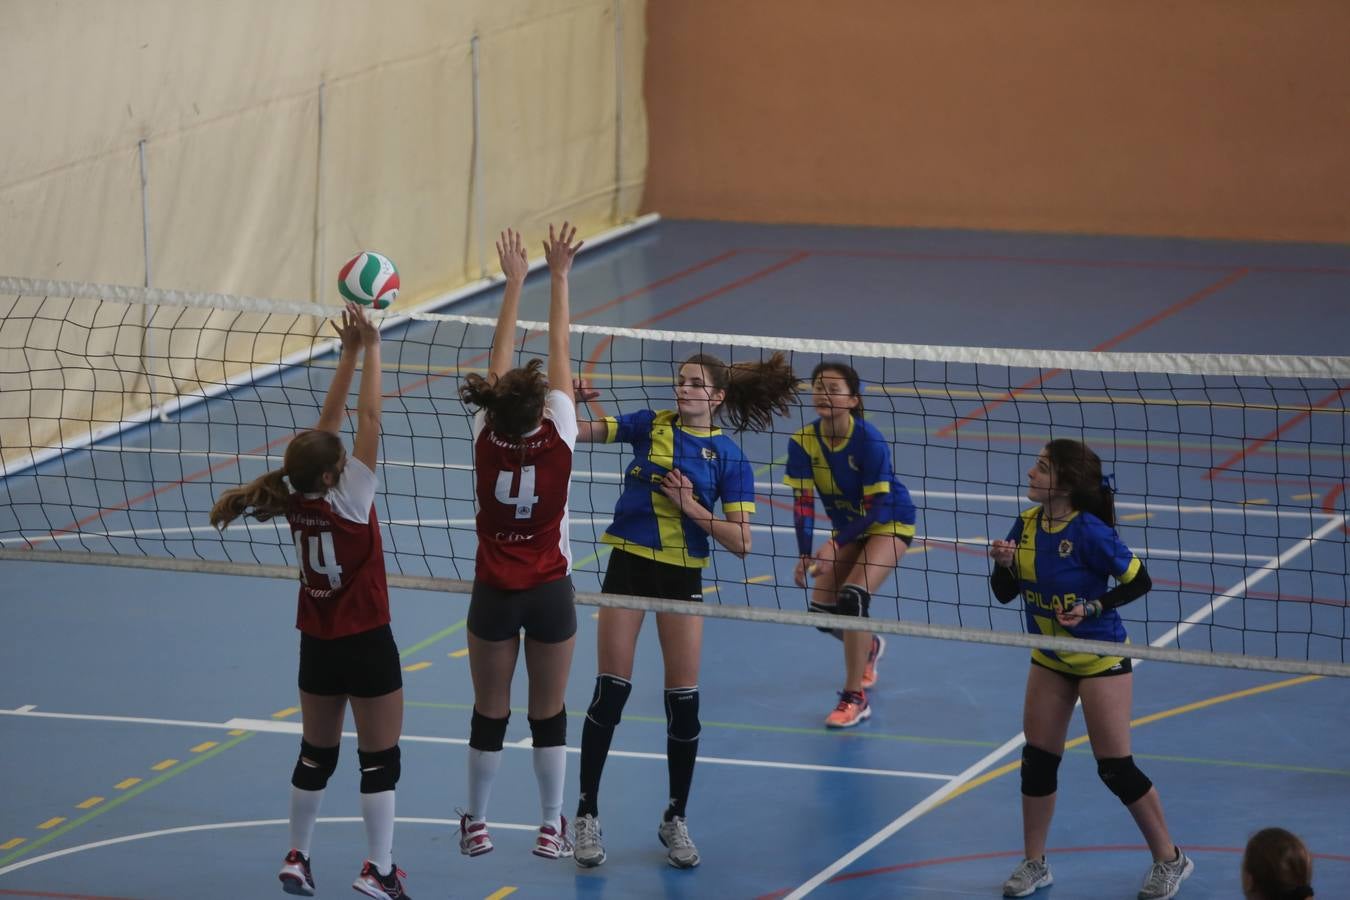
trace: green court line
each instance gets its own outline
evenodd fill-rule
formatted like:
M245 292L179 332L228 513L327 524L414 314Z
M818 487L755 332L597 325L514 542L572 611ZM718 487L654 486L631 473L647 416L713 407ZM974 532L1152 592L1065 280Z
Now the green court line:
M401 650L399 655L400 661L404 660L426 648L465 628L468 620L464 619L440 631L405 649Z
M1350 770L1334 769L1282 764L1171 755L1134 753L1134 757L1140 759L1203 765L1235 767L1342 777L1350 778ZM1081 747L1068 751L1076 754L1091 755L1091 748Z
M256 735L256 732L248 732L201 754L129 790L107 803L36 840L0 858L0 868L84 824L118 807L148 790L190 769Z

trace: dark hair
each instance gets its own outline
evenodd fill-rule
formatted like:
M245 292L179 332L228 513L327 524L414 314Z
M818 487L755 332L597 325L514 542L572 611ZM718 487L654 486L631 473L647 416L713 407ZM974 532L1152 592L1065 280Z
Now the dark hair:
M800 381L792 371L784 353L776 351L765 361L729 365L718 358L707 354L696 354L683 361L680 365L699 365L705 369L711 387L724 391L724 399L716 412L737 432L768 429L775 413L787 416L790 402L798 392Z
M487 426L513 443L540 424L549 385L543 371L543 362L538 358L529 360L526 366L510 370L500 377L485 378L475 373L466 376L458 391L461 401L485 410Z
M247 484L226 490L214 504L209 517L210 524L221 530L239 516L250 516L259 521L266 521L285 512L288 506L290 491L286 484L286 479L294 489L302 493L315 493L324 489L323 476L337 467L343 455L343 445L337 434L328 431L310 430L301 433L291 440L286 449L282 468L270 471Z
M835 374L844 379L851 396L858 398L858 404L851 409L851 414L856 420L864 417L864 407L860 379L856 371L848 364L838 361L823 361L814 367L811 373L810 382L812 386L822 374L829 373Z
M1092 513L1109 526L1115 526L1114 496L1112 490L1104 484L1101 462L1097 454L1080 441L1068 439L1055 439L1045 445L1045 452L1055 475L1057 487L1067 493L1070 504L1075 510Z
M1250 877L1255 888L1265 900L1300 900L1314 896L1311 886L1312 867L1311 856L1303 842L1294 834L1282 828L1272 827L1257 832L1249 839L1243 856L1242 869Z

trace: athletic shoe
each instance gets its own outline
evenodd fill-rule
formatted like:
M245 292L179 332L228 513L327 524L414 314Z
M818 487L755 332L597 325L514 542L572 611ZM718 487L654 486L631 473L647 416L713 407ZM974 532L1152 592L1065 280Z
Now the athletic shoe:
M581 815L573 822L574 838L574 860L579 867L588 868L599 866L605 862L606 854L601 840L602 834L600 824L597 817L590 815Z
M284 891L289 894L314 897L316 890L309 859L297 850L292 848L285 857L283 866L278 875Z
M1177 856L1173 861L1154 862L1138 895L1138 900L1169 900L1175 896L1179 890L1182 881L1190 875L1194 868L1194 862L1177 847Z
M871 713L870 706L864 692L841 691L839 695L840 699L838 705L827 717L825 721L826 726L830 728L846 728L855 726L870 717Z
M1040 888L1051 885L1054 879L1043 856L1040 860L1026 859L1019 863L1003 886L1003 896L1013 898L1027 897Z
M573 845L569 835L566 819L564 815L561 819L560 829L556 830L552 825L544 824L540 826L535 845L532 852L537 856L549 859L556 859L569 857L573 856Z
M873 635L861 684L864 689L871 689L877 683L877 663L884 654L886 647L886 640L879 635Z
M493 850L494 846L488 831L486 820L472 821L469 815L461 812L459 828L459 846L462 854L471 857L481 856Z
M377 900L412 900L404 891L400 879L407 875L394 864L387 875L380 875L374 864L367 860L364 864L360 874L353 884L353 888L359 892Z
M667 860L671 866L683 869L697 867L700 862L700 857L697 849L689 835L685 817L676 816L667 821L663 819L658 830L658 836L662 844L668 848Z

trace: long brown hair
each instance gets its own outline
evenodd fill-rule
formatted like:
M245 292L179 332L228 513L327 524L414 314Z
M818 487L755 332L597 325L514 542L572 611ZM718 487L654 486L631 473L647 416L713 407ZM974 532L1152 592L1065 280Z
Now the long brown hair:
M543 362L538 358L529 360L526 366L510 370L499 378L493 377L486 378L476 373L467 374L458 390L461 401L485 410L487 426L502 436L515 442L540 424L549 385L543 371Z
M1092 513L1109 526L1115 527L1114 493L1103 478L1101 461L1097 454L1082 442L1069 439L1054 439L1045 446L1046 455L1054 473L1057 489L1067 492L1069 503L1075 510Z
M301 433L291 440L286 449L282 469L272 470L244 485L226 490L217 500L210 513L210 524L221 530L239 516L250 516L259 521L266 521L287 511L291 491L286 481L297 491L303 493L316 493L324 490L323 475L336 469L342 459L343 445L339 436L329 431L310 430Z
M713 355L699 353L687 358L680 365L699 365L706 371L710 387L724 391L724 398L715 415L721 416L734 431L765 430L770 426L774 415L788 415L790 403L799 390L800 380L793 372L783 351L776 351L767 360L729 365Z
M1303 842L1294 834L1282 828L1272 827L1259 831L1250 838L1243 856L1242 867L1264 900L1300 900L1314 896L1311 886L1312 868L1311 856Z

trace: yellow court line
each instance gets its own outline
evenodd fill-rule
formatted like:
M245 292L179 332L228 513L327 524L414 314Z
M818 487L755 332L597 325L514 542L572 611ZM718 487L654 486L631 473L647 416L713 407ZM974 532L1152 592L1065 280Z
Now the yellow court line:
M23 843L27 839L20 837L18 838L14 838L0 845L0 850L9 850Z
M93 796L76 805L76 808L83 809L88 809L103 802L105 798L100 796Z
M130 777L114 785L115 789L120 790L124 790L133 786L141 782L142 779L135 777Z
M1121 521L1135 521L1148 519L1153 517L1154 514L1150 513L1135 513L1133 514L1123 515L1119 517Z
M1317 493L1305 493L1293 495L1290 499L1294 500L1314 500L1321 496Z
M771 580L775 577L771 574L767 575L756 576L746 579L746 584L751 584L760 583Z
M246 733L246 731L242 729L232 729L226 733L230 736L238 736L242 735Z
M449 653L448 656L452 658L461 658L467 656L469 652L468 648L463 648Z
M275 719L283 719L301 711L298 707L288 707L271 714L271 717Z
M65 817L54 817L36 826L40 830L49 830L63 822L66 821Z
M511 894L516 892L518 888L511 886L506 886L489 895L485 900L501 900Z
M1016 393L1019 400L1081 404L1086 403L1106 403L1114 405L1151 405L1171 407L1197 407L1270 411L1344 414L1347 410L1337 407L1316 407L1305 404L1260 403L1243 401L1223 401L1203 399L1190 400L1171 397L1142 397L1134 394L1102 393L1100 389L1084 389L1085 393L1051 393L1013 388L980 390L937 388L920 388L887 385L867 387L867 390L889 395L913 396L940 399L967 400L1006 400L1010 394Z
M1268 505L1271 501L1266 498L1254 498L1252 499L1246 499L1240 502L1244 505Z
M1170 717L1266 692L1299 685L1322 679L1324 676L1311 675L1298 677L1226 694L1135 719L1130 722L1131 729ZM1007 773L1020 769L1020 759L981 775L957 789L936 806L940 806ZM1087 743L1090 737L1086 734L1066 742L1065 747L1066 751Z
M196 753L200 753L217 746L218 742L208 741L199 744L190 748L190 752Z
M177 759L166 759L152 766L152 770L157 771L162 771L172 767L179 762Z
M415 672L429 667L433 664L427 660L402 667L405 672Z

